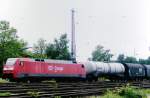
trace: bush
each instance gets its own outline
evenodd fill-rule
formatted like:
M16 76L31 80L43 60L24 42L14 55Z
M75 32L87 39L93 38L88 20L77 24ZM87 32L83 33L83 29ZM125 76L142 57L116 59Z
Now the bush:
M139 90L134 88L134 87L127 85L127 86L120 88L119 92L117 93L121 96L124 96L125 98L142 98L143 94L140 92L139 91ZM141 96L142 97L140 97L140 96Z
M148 94L145 92L150 92L149 90L144 91L146 90L137 89L134 87L127 85L128 86L124 86L120 88L115 88L115 90L110 91L108 90L105 95L100 98L146 98L146 94Z

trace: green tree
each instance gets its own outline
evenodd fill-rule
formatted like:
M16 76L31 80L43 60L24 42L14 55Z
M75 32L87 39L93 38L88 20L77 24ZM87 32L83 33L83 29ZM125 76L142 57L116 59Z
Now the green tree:
M34 49L34 52L33 57L40 58L46 58L45 52L47 44L46 46L46 40L45 40L42 38L40 38L37 42L37 44L34 44L33 51Z
M111 57L112 59L113 54L110 53L110 50L105 50L103 46L99 45L98 45L94 51L92 52L92 56L91 60L96 61L110 61Z
M145 64L150 65L150 57L146 58L148 59L139 59L139 63L141 64Z
M9 22L5 21L0 21L0 67L1 67L0 69L2 69L2 65L4 64L7 59L7 58L16 57L21 57L24 53L25 52L20 50L28 44L22 40L19 40L17 34L16 35L17 30L12 27L10 27Z
M137 59L136 58L131 56L132 57L127 56L124 61L127 63L137 63Z
M119 55L117 59L118 62L124 62L125 58L124 54L119 54Z
M139 62L141 64L147 64L147 60L143 59L139 59L138 63Z
M71 58L71 55L68 48L70 48L68 46L68 42L69 42L67 38L67 34L62 34L64 35L61 35L59 39L55 39L54 42L55 43L49 43L47 46L46 51L45 51L48 58L53 59L68 60L72 59Z
M139 62L143 64L144 62L145 64L145 60L143 59L139 59L139 61L137 61L136 57L128 56L124 57L126 56L123 54L119 54L118 58L117 59L118 62L123 63L139 63Z
M146 64L150 65L150 55L146 60Z

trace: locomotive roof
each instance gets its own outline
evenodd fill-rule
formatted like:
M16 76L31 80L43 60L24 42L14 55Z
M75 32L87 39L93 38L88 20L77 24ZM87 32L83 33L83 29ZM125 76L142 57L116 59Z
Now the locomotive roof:
M58 60L48 59L44 59L44 62L51 63L55 63L68 64L75 64L71 61L63 60Z
M55 63L68 64L75 64L71 61L64 60L60 60L48 59L38 59L24 58L17 58L20 59L22 61L38 61L50 63Z

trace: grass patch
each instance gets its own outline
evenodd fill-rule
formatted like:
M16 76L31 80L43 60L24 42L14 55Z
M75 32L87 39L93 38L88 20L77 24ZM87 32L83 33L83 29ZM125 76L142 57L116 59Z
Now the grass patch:
M98 78L98 80L103 81L111 81L106 77L102 77Z
M39 92L34 91L31 91L27 92L28 95L34 98L39 98L40 95Z
M107 93L103 96L99 98L124 98L118 95L119 94L114 93L111 91L107 91Z
M49 86L53 86L55 88L59 87L58 86L57 82L54 80L45 80L47 81L42 81L42 83L49 83Z
M4 79L0 78L0 83L7 83L10 82Z
M1 93L0 91L0 97L11 96L11 93L9 92L5 92Z
M150 94L150 89L143 89L142 91L147 94Z
M54 80L46 80L41 82L45 83L56 83L56 81Z

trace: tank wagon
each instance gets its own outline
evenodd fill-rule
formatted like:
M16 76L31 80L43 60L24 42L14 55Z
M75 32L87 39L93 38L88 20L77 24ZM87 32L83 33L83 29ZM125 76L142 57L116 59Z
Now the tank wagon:
M143 80L145 77L145 73L146 71L144 66L140 64L124 63L125 69L126 69L125 74L125 79L128 80L136 80L134 79L139 80Z
M39 80L46 80L51 79L62 80L62 81L65 79L70 80L68 79L79 80L86 80L93 81L93 80L97 81L99 77L105 77L111 80L137 80L150 79L150 65L146 65L127 63L119 63L113 62L109 63L101 62L95 62L91 61L83 62L72 63L72 61L56 60L44 59L40 59L20 58L9 58L3 68L3 78L7 78L11 80L32 80L36 79L36 81Z
M85 67L86 72L87 76L87 79L93 80L97 80L98 78L99 77L104 76L110 79L119 79L124 77L125 69L124 65L120 63L109 63L99 62L95 62L89 61L91 62L82 62L82 63Z

